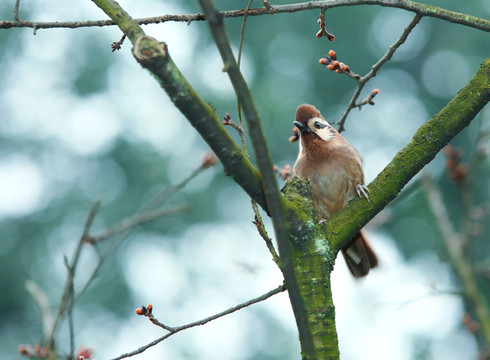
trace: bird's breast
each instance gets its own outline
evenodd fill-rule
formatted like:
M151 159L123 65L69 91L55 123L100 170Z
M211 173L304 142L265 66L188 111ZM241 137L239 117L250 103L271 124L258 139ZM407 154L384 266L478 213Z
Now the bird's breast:
M355 189L357 184L364 184L363 173L360 161L356 159L338 159L334 161L313 162L305 158L299 157L293 169L293 175L310 179L313 204L317 213L321 218L326 219L341 209L354 197L356 193Z

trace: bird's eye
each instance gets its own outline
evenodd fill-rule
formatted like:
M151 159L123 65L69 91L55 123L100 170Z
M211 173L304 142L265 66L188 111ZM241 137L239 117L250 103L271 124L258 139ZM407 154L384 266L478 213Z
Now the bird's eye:
M321 125L319 121L317 121L314 123L314 127L317 129L320 129L321 127Z

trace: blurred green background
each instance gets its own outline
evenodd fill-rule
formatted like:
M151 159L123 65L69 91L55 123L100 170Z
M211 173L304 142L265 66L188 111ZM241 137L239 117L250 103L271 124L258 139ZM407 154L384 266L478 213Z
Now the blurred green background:
M110 45L122 36L116 27L38 30L34 37L32 29L0 30L0 298L0 359L16 359L18 344L38 344L43 334L38 307L26 289L26 281L32 280L43 290L55 314L66 276L63 255L71 257L83 230L86 217L96 199L102 202L91 233L98 233L133 215L165 186L178 183L198 168L208 148L151 77L133 59L128 39L119 51L111 52ZM254 217L247 197L218 165L203 172L165 202L165 206L188 204L193 208L190 212L169 216L136 228L125 236L100 269L98 276L76 304L74 315L77 344L95 349L95 359L110 358L134 349L162 335L161 330L133 314L136 307L152 302L156 318L173 326L197 320L269 291L281 283L281 276L251 222ZM361 283L351 279L339 261L333 278L342 359L477 359L479 350L475 338L461 322L467 309L459 294L460 282L451 269L441 236L423 190L415 182L367 228L380 259L380 267ZM319 10L248 17L243 47L242 70L252 90L275 165L294 164L298 145L288 142L297 105L307 102L315 105L330 122L340 118L357 84L351 79L327 70L317 62L331 49L355 72L364 75L398 37L413 16L406 11L375 6L334 8L326 12L326 29L337 37L333 43L316 37ZM431 18L423 18L403 46L366 86L362 97L379 87L376 105L350 112L344 135L363 157L368 184L411 138L416 129L448 103L474 74L490 53L489 33ZM177 335L138 357L142 359L299 359L299 348L294 321L285 293L221 320ZM442 153L425 170L438 184L456 230L471 234L466 254L477 270L479 283L487 301L490 296L488 256L489 151L490 112L487 106L451 144L462 151L462 161L470 166L467 185L462 186L448 179ZM145 33L167 43L174 61L204 100L212 104L220 116L229 113L237 121L236 100L205 22L171 23L144 26ZM91 1L77 2L66 7L53 0L21 0L19 18L36 21L58 21L102 19L106 17ZM132 17L201 12L196 1L119 1ZM488 0L463 1L426 1L426 3L488 19L490 8ZM97 265L97 253L89 246L84 249L75 284L79 290ZM242 17L225 20L234 51L238 49ZM70 350L66 320L58 331L57 343L61 352ZM14 0L0 3L1 20L12 20ZM249 1L215 1L221 10L244 8ZM107 240L100 248L109 250L113 243ZM255 0L251 7L261 7L261 1ZM273 4L295 3L277 0Z

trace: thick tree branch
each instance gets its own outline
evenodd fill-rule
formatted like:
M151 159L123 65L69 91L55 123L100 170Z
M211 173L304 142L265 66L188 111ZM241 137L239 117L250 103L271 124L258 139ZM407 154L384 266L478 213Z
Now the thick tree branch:
M331 240L333 250L337 251L347 244L360 229L392 200L396 197L402 189L420 170L434 158L439 151L465 127L468 126L481 109L490 101L490 57L481 66L477 73L459 93L437 114L425 124L420 127L406 147L402 149L368 187L371 191L370 202L360 199L355 199L351 203L328 220L327 227L327 236Z
M134 46L133 54L138 62L152 73L175 105L196 129L218 157L224 166L226 174L230 176L263 208L267 211L267 208L263 191L261 176L223 126L213 107L205 102L195 91L182 74L173 61L165 44L145 35L137 23L113 0L92 0L99 6L116 22L121 29L130 39Z
M92 0L96 5L104 11L130 40L133 45L134 46L138 38L144 35L144 32L135 20L130 17L128 13L123 10L116 1Z
M254 16L288 13L314 9L326 9L345 6L368 5L376 5L386 7L392 7L414 12L421 16L435 17L436 18L489 32L490 30L490 21L476 17L443 9L438 7L405 0L329 0L327 1L312 1L308 2L284 5L273 5L273 6L254 9L250 9L247 15ZM61 28L99 27L116 25L118 21L112 20L78 21L56 22L37 22L20 20L10 21L0 21L0 28L6 29L11 28L29 28L38 29ZM189 23L193 21L201 21L205 20L205 14L185 14L181 15L164 15L153 17L134 19L138 24L142 25L163 23L168 21L183 22ZM245 10L220 11L220 15L224 18L242 17L246 14Z
M315 345L312 338L305 306L298 285L293 265L289 226L286 217L286 210L277 187L276 179L273 170L273 166L262 129L260 119L248 87L240 71L230 46L222 18L210 0L198 0L206 15L211 31L224 63L224 69L229 76L245 116L257 163L263 179L264 189L267 205L271 215L278 244L283 273L299 331L304 356L315 360Z

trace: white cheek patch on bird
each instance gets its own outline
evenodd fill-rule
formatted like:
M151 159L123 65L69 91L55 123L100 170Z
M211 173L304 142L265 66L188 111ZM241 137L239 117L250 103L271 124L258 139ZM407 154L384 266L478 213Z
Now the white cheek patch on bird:
M334 137L335 134L331 131L331 128L329 124L323 119L318 117L313 117L315 118L310 119L307 124L310 129L322 139L325 141L327 141Z

